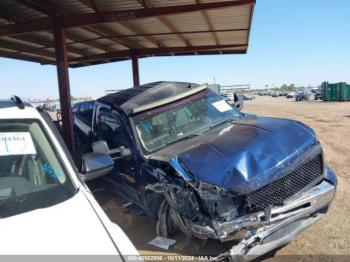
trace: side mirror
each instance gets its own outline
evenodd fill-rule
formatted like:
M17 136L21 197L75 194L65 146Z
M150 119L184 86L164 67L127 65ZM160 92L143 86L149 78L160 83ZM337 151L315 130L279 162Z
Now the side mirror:
M83 180L86 181L92 180L99 177L107 174L113 170L114 166L114 162L110 156L105 154L98 153L92 152L94 153L88 153L83 155L82 160L82 166Z
M109 155L115 160L129 157L132 153L130 149L123 146L113 149L110 150L106 142L106 141L101 140L96 142L95 141L92 145L92 148L94 153L98 153L102 154Z
M98 141L97 141L92 144L92 148L94 153L98 153L108 155L110 154L110 151L106 141L102 140Z

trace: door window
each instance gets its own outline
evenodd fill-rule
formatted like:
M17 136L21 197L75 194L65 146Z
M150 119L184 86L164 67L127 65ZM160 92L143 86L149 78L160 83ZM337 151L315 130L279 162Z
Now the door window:
M112 150L118 148L122 146L128 148L127 136L124 128L121 123L118 119L113 113L109 112L106 111L108 110L102 110L102 113L101 110L99 114L98 135L98 139L106 141L110 150Z

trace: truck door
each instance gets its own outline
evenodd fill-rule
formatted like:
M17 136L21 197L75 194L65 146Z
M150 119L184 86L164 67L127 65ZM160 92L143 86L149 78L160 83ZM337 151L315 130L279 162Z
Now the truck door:
M111 175L106 177L109 182L116 187L115 189L124 191L124 193L136 200L139 200L139 194L137 188L136 178L137 172L137 154L133 142L127 133L124 125L119 116L114 112L109 109L104 108L100 110L98 116L98 120L96 128L97 134L97 140L102 140L106 141L110 151L110 156L115 160L115 168ZM120 152L121 148L124 150L130 150L128 156L121 156Z

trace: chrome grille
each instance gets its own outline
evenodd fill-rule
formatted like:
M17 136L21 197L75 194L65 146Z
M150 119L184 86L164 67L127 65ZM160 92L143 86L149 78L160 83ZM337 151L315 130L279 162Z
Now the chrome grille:
M245 199L244 212L246 214L254 212L266 210L268 207L275 206L279 206L283 205L284 201L288 199L297 193L308 187L314 183L320 181L322 176L323 170L322 156L321 154L316 157L310 161L304 164L289 174L284 177L253 192L247 195Z

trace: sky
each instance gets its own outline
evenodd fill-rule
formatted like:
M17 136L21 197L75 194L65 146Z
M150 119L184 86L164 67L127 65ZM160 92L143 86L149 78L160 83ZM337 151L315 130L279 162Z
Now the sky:
M141 84L161 80L173 80L200 83L208 82L213 83L215 77L215 82L222 85L245 84L250 84L252 88L262 88L266 86L277 86L294 83L298 86L304 85L319 86L323 81L336 82L350 82L350 0L257 0L253 20L248 53L243 55L221 55L147 58L139 60ZM18 95L24 98L58 98L56 67L15 60L0 58L0 98L7 98L14 94ZM70 84L72 96L102 96L107 89L124 89L132 86L132 73L130 61L126 61L80 68L70 69Z

